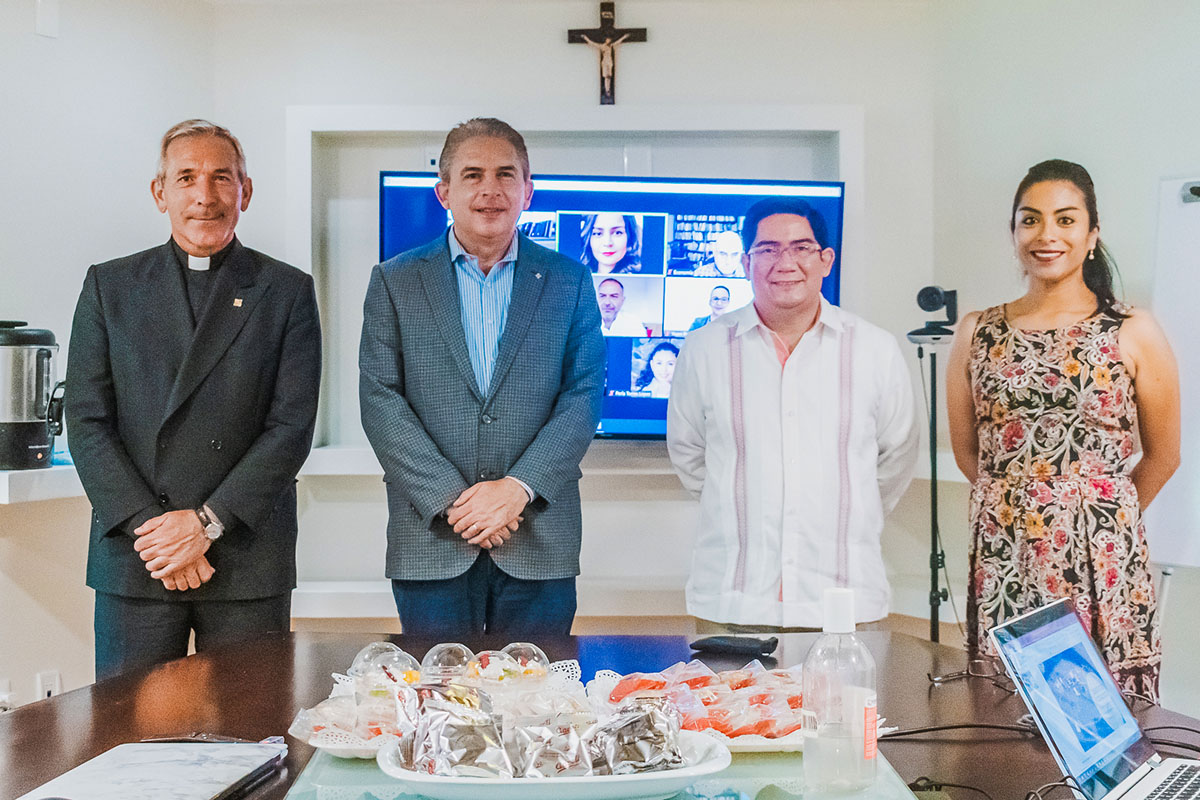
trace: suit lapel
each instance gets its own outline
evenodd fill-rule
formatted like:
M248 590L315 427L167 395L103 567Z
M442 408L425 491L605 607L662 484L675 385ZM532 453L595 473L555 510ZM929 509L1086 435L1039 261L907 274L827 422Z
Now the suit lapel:
M442 246L426 257L420 269L420 274L438 329L450 350L455 364L473 393L479 401L483 399L472 368L466 342L466 338L462 323L457 283L454 272L455 268L450 261L448 246L443 239Z
M259 280L259 268L251 256L239 242L235 243L218 272L210 292L206 307L197 325L188 350L177 376L164 412L164 422L186 401L222 358L248 319L269 284Z
M518 249L518 257L513 278L513 287L505 326L499 342L496 361L489 387L489 397L494 395L514 361L535 316L546 278L545 269L539 268L534 243L522 236Z
M138 283L142 300L137 304L145 313L146 328L144 334L147 340L154 342L161 355L160 362L163 366L162 378L165 390L175 379L190 347L194 332L188 323L192 316L180 267L169 242L157 250L156 257L149 263L147 272L140 276Z

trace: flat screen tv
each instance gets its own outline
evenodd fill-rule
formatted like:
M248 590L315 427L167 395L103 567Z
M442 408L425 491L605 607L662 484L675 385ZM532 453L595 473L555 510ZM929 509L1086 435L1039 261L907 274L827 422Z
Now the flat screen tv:
M588 265L592 271L606 337L608 359L607 382L598 436L626 438L664 438L667 400L675 358L688 332L706 324L713 316L745 305L752 301L752 290L742 268L740 233L746 209L765 197L793 196L806 200L826 221L831 246L838 253L831 274L823 283L822 294L833 304L839 301L844 184L838 182L612 177L549 175L535 177L531 207L519 218L519 229L534 241ZM442 234L453 220L434 195L435 173L386 171L380 173L380 261L385 260Z

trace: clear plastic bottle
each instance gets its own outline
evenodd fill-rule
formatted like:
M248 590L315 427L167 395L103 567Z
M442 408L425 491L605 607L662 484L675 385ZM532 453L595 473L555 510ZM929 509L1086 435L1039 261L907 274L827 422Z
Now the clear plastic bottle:
M874 659L854 633L854 594L852 589L830 588L825 591L823 599L823 634L809 651L803 666L803 721L804 745L803 760L806 784L809 791L835 793L856 791L872 786L876 776L876 671Z

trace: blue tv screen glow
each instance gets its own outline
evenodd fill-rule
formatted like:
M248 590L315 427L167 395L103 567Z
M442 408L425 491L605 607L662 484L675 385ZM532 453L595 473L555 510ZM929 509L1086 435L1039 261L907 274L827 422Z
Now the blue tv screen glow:
M740 234L746 210L760 199L785 196L802 198L825 219L831 248L838 254L821 292L833 304L839 303L844 184L836 182L610 177L549 175L535 177L532 203L517 225L532 240L591 267L607 343L608 369L599 436L626 438L664 438L667 400L676 356L688 332L706 324L713 316L751 303L752 288L742 269ZM438 179L436 173L384 171L380 175L380 261L444 235L452 220L432 190Z

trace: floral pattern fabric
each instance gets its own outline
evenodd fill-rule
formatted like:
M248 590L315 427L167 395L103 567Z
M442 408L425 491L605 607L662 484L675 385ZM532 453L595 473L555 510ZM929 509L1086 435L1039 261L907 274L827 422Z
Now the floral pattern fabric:
M1133 383L1121 359L1117 338L1123 318L1104 311L1066 328L1039 330L1012 328L1001 306L982 313L972 340L969 370L979 445L979 476L971 491L968 614L968 649L973 655L995 655L987 629L1019 614L1062 597L1072 597L1120 688L1157 700L1161 645L1153 583L1136 488L1129 476L1137 416Z

